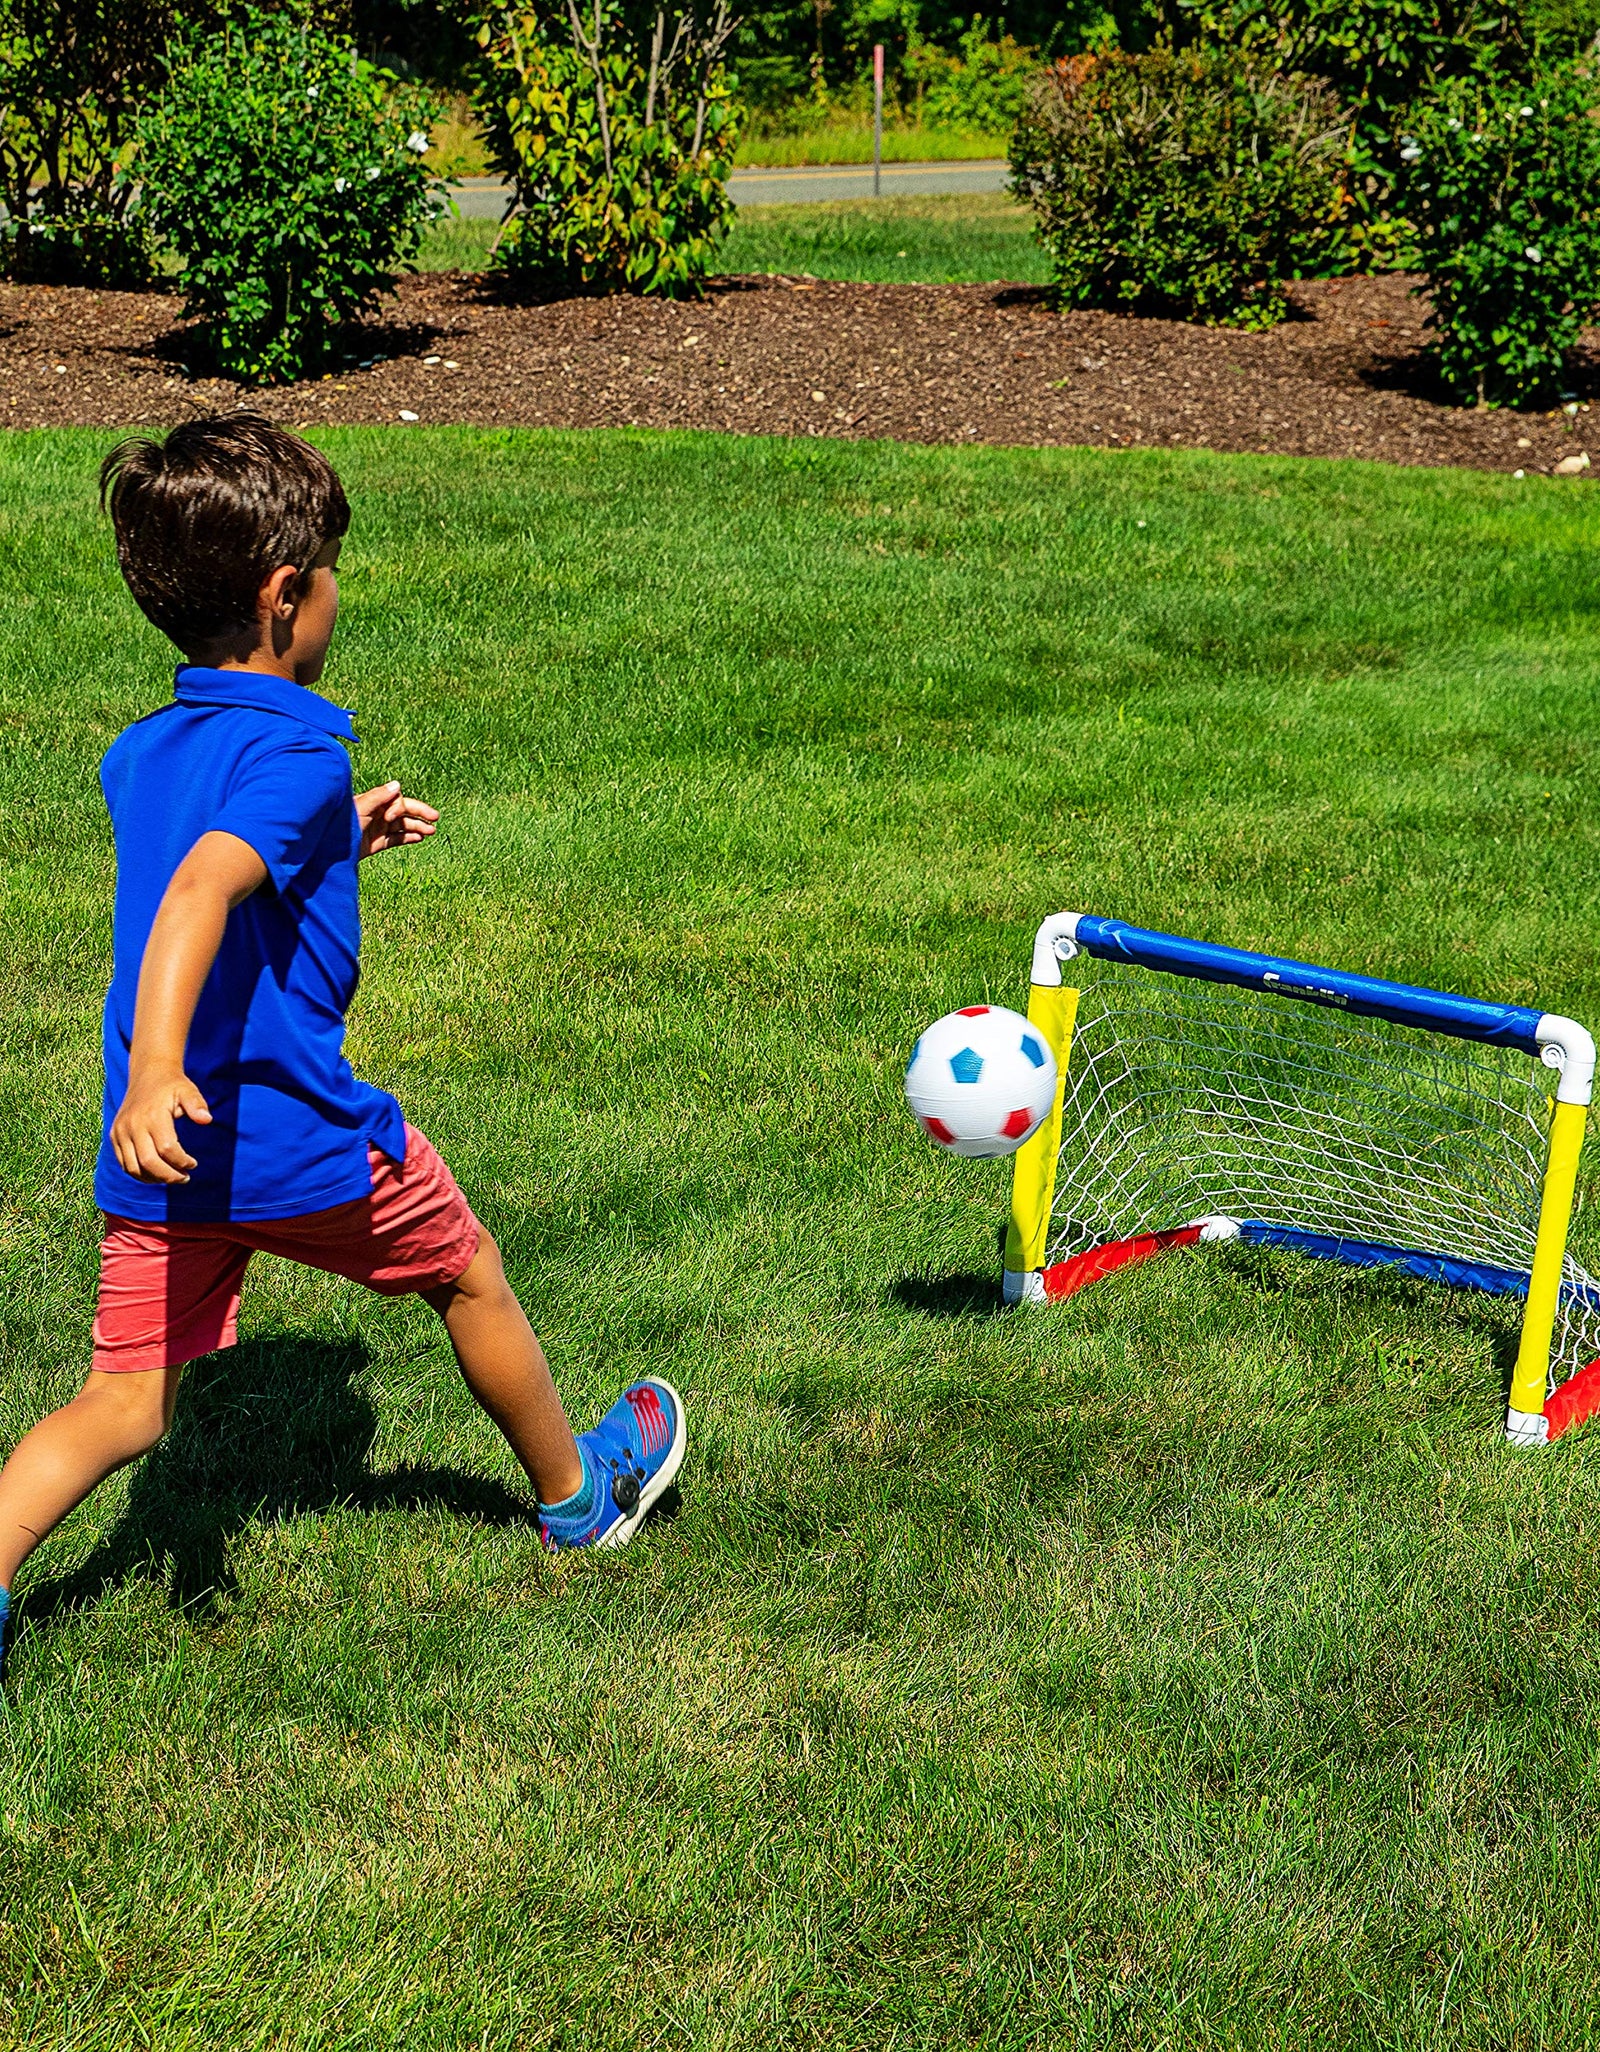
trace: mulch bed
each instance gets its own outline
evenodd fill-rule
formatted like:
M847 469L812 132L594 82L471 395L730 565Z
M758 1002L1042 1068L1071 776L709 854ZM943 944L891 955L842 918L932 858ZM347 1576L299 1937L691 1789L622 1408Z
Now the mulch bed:
M1177 446L1537 471L1584 450L1590 397L1600 397L1600 334L1591 336L1573 371L1577 415L1471 411L1447 404L1426 363L1422 304L1402 277L1297 284L1292 319L1262 335L1099 313L1055 314L1027 287L876 285L762 277L721 279L698 304L619 298L516 307L499 304L480 278L436 273L405 280L380 317L352 334L359 360L339 375L255 394L190 372L197 344L173 297L0 286L0 421L16 426L164 424L244 400L293 425L419 421L578 427L622 425L1014 445Z

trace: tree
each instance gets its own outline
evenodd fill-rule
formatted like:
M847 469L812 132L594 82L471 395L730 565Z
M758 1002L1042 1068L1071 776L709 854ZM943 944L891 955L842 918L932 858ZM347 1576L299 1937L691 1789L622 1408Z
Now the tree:
M144 283L150 272L150 251L131 211L135 190L124 165L138 107L165 77L165 48L181 13L211 12L205 0L0 0L0 199L12 224L7 251L12 276L48 282Z
M726 186L741 122L724 54L735 26L728 0L713 0L706 15L683 3L632 10L617 0L542 0L501 8L479 31L482 59L476 98L494 166L513 185L516 205L495 249L494 268L508 284L534 293L627 290L675 295L697 293L732 216Z

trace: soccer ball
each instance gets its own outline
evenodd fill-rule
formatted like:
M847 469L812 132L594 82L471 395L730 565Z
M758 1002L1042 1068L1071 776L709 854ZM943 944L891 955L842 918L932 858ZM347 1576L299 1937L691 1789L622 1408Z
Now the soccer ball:
M928 1028L918 1040L906 1072L905 1087L909 1106L930 1138L947 1152L966 1157L997 1157L1012 1154L1038 1128L1053 1106L1058 1065L1041 1031L1018 1013L1004 1008L979 1005L952 1012Z

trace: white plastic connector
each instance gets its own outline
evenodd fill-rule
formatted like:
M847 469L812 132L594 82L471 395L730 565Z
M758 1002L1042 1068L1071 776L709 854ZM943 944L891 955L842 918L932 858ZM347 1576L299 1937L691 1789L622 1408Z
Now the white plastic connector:
M1037 930L1032 959L1031 979L1032 985L1059 987L1062 981L1061 962L1073 959L1078 951L1075 936L1081 914L1060 913L1046 917Z
M1548 1421L1544 1415L1508 1410L1505 1435L1508 1442L1519 1447L1544 1447L1548 1442Z
M1218 1213L1198 1220L1201 1229L1199 1237L1202 1243L1207 1243L1237 1238L1241 1230L1240 1221Z
M1007 1306L1046 1302L1042 1271L1020 1272L1007 1270L1003 1272L1002 1301Z
M1586 1028L1563 1016L1546 1014L1540 1017L1536 1031L1543 1064L1559 1071L1561 1079L1556 1092L1556 1101L1587 1106L1591 1101L1596 1055L1595 1041Z

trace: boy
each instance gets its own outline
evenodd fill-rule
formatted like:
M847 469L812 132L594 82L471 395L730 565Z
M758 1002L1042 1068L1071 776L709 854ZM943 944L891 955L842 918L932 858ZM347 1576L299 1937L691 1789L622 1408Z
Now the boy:
M382 1294L419 1293L442 1317L468 1389L499 1426L534 1488L548 1545L625 1545L680 1467L686 1438L681 1400L660 1380L630 1386L595 1429L574 1440L539 1345L504 1277L499 1254L438 1155L387 1093L357 1081L343 1055L344 1020L358 980L358 860L427 840L439 815L391 783L356 795L342 741L355 738L349 715L316 692L338 613L335 567L350 513L337 475L317 450L259 417L243 413L181 425L164 440L124 442L101 470L122 572L136 603L182 652L173 701L122 732L100 766L118 853L113 975L104 1014L104 1130L94 1189L106 1218L92 1368L81 1392L22 1439L0 1475L0 1648L14 1574L30 1552L107 1474L149 1450L168 1429L183 1363L235 1343L241 1278L255 1248L351 1278Z

